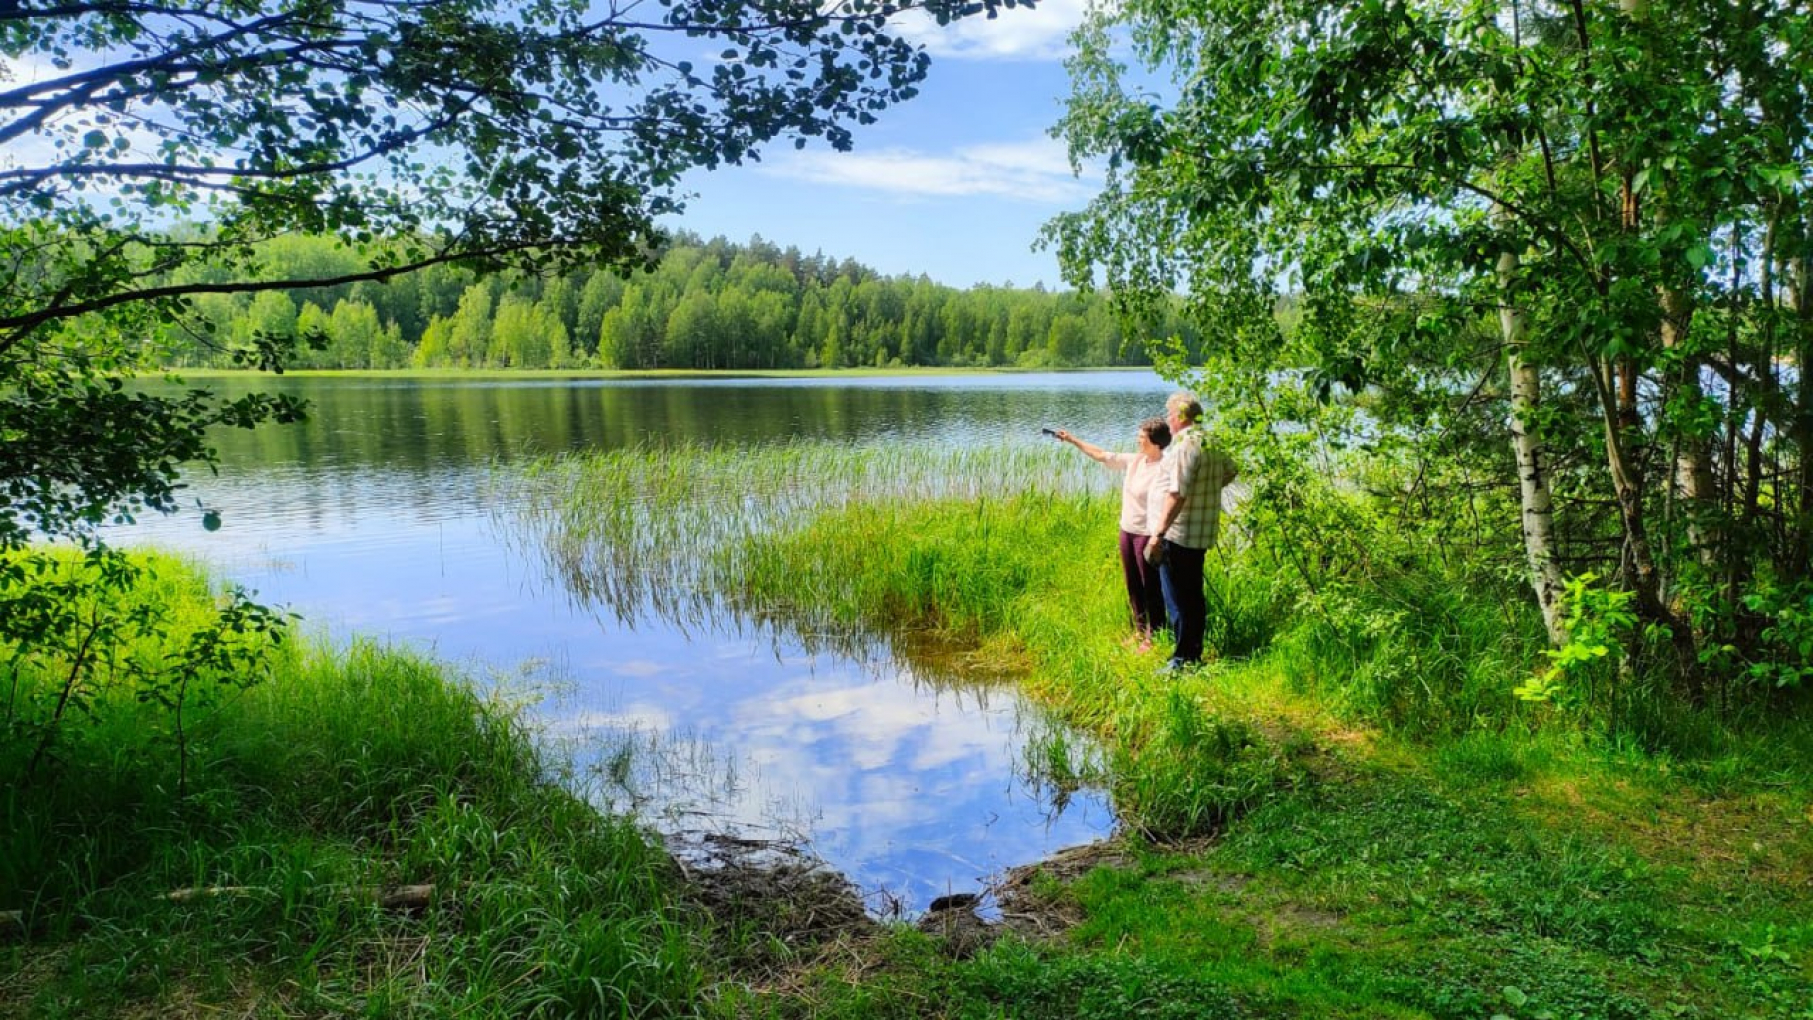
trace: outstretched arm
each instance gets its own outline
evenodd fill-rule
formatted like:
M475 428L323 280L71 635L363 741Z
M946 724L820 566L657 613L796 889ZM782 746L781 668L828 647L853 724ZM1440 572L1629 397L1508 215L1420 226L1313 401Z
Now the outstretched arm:
M1053 433L1059 440L1072 445L1087 456L1099 463L1107 461L1108 452L1071 434L1067 430L1059 429Z

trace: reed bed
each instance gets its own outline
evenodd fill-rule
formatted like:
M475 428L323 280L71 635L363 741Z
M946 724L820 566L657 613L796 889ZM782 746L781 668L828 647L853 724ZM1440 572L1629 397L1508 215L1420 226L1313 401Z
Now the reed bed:
M979 506L1007 498L1031 498L1072 505L1107 491L1114 479L1091 463L1049 448L922 448L902 446L842 447L820 444L792 444L751 450L697 445L640 448L536 459L518 473L498 476L491 503L501 532L540 552L571 595L632 625L653 615L683 626L726 627L771 619L784 607L800 637L833 639L855 616L853 608L798 599L797 585L766 583L765 574L792 569L762 554L764 540L818 516L861 508L865 514L888 514L925 503L951 501ZM989 517L978 513L979 539L988 540Z

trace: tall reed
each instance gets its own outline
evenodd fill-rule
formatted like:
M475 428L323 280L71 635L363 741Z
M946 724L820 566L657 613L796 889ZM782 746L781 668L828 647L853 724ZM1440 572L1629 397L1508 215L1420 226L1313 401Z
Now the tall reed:
M765 610L757 595L769 586L753 582L766 569L787 570L786 565L758 559L760 541L820 515L859 508L866 515L904 511L929 501L952 500L980 505L1008 496L1051 500L1055 506L1104 491L1112 479L1098 469L1048 448L841 447L822 444L795 444L751 450L686 444L542 458L515 474L498 473L491 502L501 532L538 550L575 597L602 607L631 624L651 612L683 625L734 624L733 610L758 617ZM849 607L825 606L822 622L851 619ZM978 513L976 539L987 544L990 517Z

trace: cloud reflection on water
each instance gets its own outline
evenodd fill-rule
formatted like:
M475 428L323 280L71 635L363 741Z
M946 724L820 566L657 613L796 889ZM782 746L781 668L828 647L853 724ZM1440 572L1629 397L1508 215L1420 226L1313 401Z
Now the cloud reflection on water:
M1039 797L1015 754L1022 738L1021 705L1008 692L933 686L887 659L870 663L784 648L778 657L745 645L731 686L713 678L706 666L643 680L625 677L616 692L589 689L548 717L564 731L591 726L598 732L591 761L608 759L631 733L646 738L635 746L651 760L636 763L628 783L599 793L612 807L632 808L669 834L710 832L746 838L808 837L811 848L867 889L882 888L913 910L947 891L976 888L989 874L1098 835L1112 822L1109 806L1098 795L1081 794L1061 812ZM734 759L715 759L716 769L698 767L702 757L690 743L718 750ZM616 709L592 708L599 698L620 700Z

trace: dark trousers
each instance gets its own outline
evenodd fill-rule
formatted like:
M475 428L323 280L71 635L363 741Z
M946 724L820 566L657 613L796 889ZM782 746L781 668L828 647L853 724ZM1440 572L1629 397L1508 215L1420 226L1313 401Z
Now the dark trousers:
M1196 663L1202 660L1207 608L1204 584L1205 549L1193 549L1165 540L1164 556L1160 571L1163 597L1176 641L1175 650L1171 658L1173 662Z
M1166 627L1167 612L1158 567L1146 562L1144 555L1149 536L1121 531L1119 535L1119 548L1122 568L1134 629L1148 635Z

